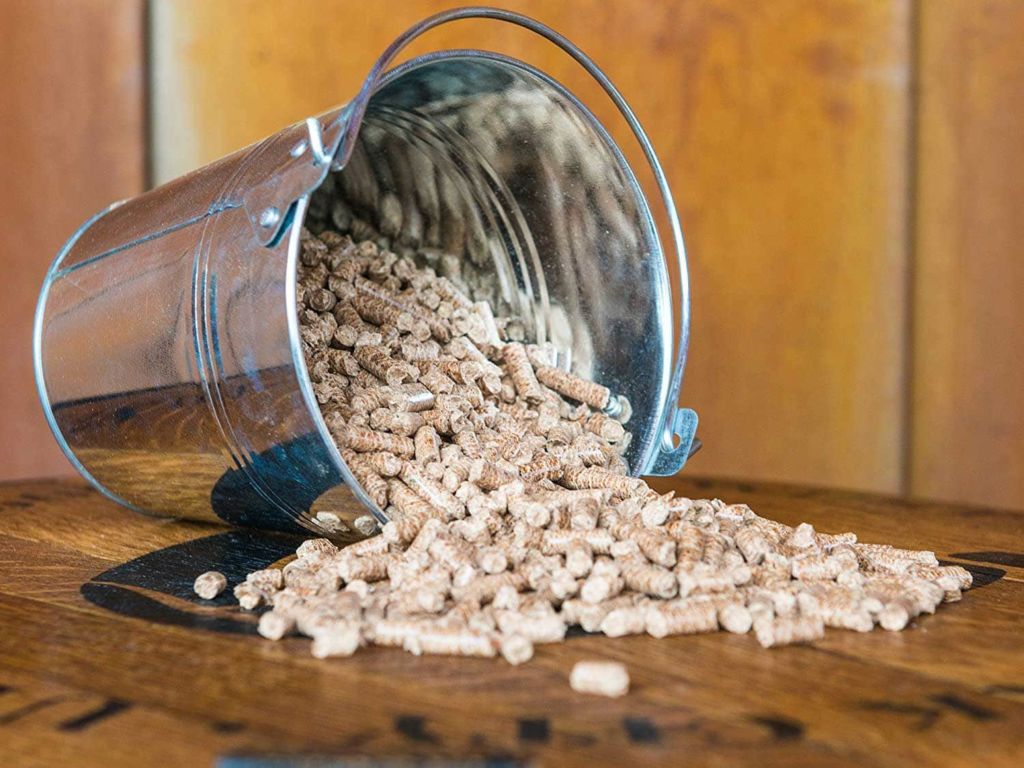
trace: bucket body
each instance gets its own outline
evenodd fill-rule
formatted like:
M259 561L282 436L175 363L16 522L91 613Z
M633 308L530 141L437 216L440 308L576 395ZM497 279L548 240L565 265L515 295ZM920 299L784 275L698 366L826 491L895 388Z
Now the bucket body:
M301 227L361 226L391 250L424 252L438 271L456 277L501 312L519 318L526 338L554 343L560 363L630 399L632 440L626 458L634 474L673 474L691 453L697 417L676 405L687 343L688 297L681 237L661 170L636 121L613 88L610 92L643 145L668 203L677 263L674 287L647 199L621 153L591 113L560 84L522 62L480 51L449 51L423 56L387 73L384 68L406 41L439 23L469 16L488 16L528 27L562 46L610 89L602 74L567 41L527 18L499 11L468 9L431 18L402 37L381 57L360 93L347 106L295 125L197 171L102 212L85 224L65 245L45 279L36 316L34 352L39 395L54 435L75 467L108 497L144 512L288 530L320 531L314 516L318 508L334 510L348 526L369 510L382 517L348 471L320 416L302 355L296 309L296 267Z

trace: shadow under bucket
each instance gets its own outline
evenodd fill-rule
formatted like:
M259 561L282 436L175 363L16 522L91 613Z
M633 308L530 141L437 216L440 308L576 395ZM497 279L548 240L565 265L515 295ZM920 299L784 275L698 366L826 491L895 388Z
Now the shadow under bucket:
M410 29L384 52L353 101L96 215L68 240L46 277L36 315L34 350L38 392L54 435L75 467L108 497L142 512L324 534L313 513L329 508L349 526L368 509L383 519L347 469L321 418L303 358L296 307L296 268L301 228L358 227L399 255L416 252L442 274L450 274L496 311L519 318L525 338L556 345L560 364L629 398L633 439L625 456L634 474L675 474L695 447L696 414L676 406L686 354L689 313L686 265L681 233L667 184L648 140L624 101L600 70L566 39L526 17L499 10L470 8L439 14ZM490 18L529 28L564 49L598 81L619 108L649 161L667 212L679 280L674 286L647 200L625 158L593 115L561 85L523 62L481 51L445 51L423 56L385 73L394 56L413 38L442 23L470 17Z

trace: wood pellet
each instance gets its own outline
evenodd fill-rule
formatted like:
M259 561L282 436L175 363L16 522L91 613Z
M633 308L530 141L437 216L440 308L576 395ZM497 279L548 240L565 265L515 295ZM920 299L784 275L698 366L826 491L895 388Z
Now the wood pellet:
M209 571L201 574L196 578L193 587L195 593L201 598L207 600L212 600L221 594L227 588L227 579L222 573L215 571Z
M570 675L570 686L575 692L616 698L626 694L629 688L630 680L626 667L622 663L606 661L580 661L575 664Z
M815 641L829 628L858 631L902 629L971 586L971 574L958 566L940 566L934 554L859 542L853 533L826 534L807 524L792 527L760 517L746 505L661 495L627 472L629 402L603 385L551 366L553 349L525 343L519 320L496 315L487 301L477 301L453 279L440 276L413 252L398 257L373 242L326 230L315 236L304 230L298 280L302 345L311 381L327 425L353 475L388 518L379 535L340 549L325 537L306 542L285 568L256 572L234 588L242 609L263 608L258 632L273 641L295 633L312 637L315 657L347 656L368 645L401 648L411 653L501 657L513 665L529 661L536 645L563 641L570 626L615 637L644 634L656 637L714 632L751 633L763 647ZM586 661L572 670L573 689L618 696L628 689L628 673L619 665ZM197 594L214 597L222 587L212 574L196 581ZM337 528L336 517L319 518L327 535ZM370 517L358 530L377 531Z

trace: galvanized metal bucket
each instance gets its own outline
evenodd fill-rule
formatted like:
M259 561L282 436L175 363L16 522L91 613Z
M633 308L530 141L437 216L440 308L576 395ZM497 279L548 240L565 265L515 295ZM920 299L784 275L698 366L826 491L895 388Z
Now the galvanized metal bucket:
M598 67L565 38L525 16L494 9L468 8L438 14L409 29L380 56L356 97L346 105L296 125L168 184L104 210L85 223L64 246L46 277L38 305L34 338L35 371L41 401L54 435L77 470L114 501L144 512L283 529L322 531L312 512L319 506L337 511L349 523L368 509L381 516L350 474L321 419L301 353L295 291L300 228L357 216L395 248L429 249L450 269L493 276L495 305L520 317L530 338L554 342L562 363L628 397L633 407L628 461L635 474L675 474L695 447L696 414L677 406L688 340L689 302L682 234L668 187L652 146L626 103ZM566 51L599 83L618 108L650 164L669 221L666 253L643 191L620 150L587 108L552 78L522 62L484 51L447 50L420 57L388 72L391 61L412 39L441 24L477 16L528 28Z

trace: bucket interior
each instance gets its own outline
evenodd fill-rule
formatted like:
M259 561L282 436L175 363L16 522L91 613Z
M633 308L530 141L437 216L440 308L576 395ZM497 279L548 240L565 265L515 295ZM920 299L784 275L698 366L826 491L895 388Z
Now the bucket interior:
M670 284L662 252L646 200L622 155L591 113L560 85L521 62L481 52L450 52L415 60L390 73L371 98L362 124L348 129L358 131L351 156L341 169L331 172L311 197L302 224L315 234L331 229L359 240L375 240L382 249L413 258L451 280L475 301L489 301L496 315L513 317L506 331L509 338L555 345L557 364L629 398L633 414L627 426L634 435L625 455L633 475L642 472L655 449L669 390L673 334Z

